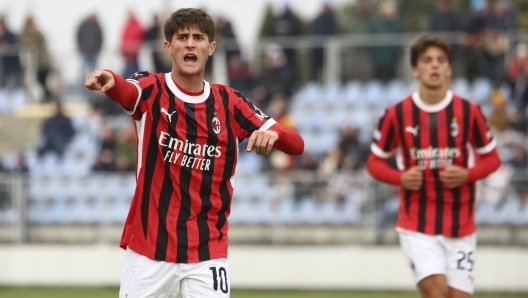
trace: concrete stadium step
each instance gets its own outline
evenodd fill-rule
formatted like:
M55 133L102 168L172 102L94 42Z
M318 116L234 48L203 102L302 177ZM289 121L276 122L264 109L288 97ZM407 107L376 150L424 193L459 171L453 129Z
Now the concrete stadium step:
M42 119L36 118L20 118L10 115L0 115L0 155L10 152L23 150L28 146L34 144L39 136Z

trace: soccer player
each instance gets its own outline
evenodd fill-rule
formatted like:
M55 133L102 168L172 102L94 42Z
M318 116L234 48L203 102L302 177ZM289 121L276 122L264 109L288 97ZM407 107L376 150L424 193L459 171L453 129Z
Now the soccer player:
M293 130L282 127L256 107L237 91L229 87L204 81L204 70L208 57L214 53L216 46L214 21L204 10L188 8L175 11L164 24L164 50L172 57L173 65L171 73L138 72L127 80L108 70L98 70L89 75L85 84L90 90L99 90L118 103L131 115L135 123L137 138L137 185L125 225L120 245L126 253L119 297L185 297L192 298L215 297L229 297L229 264L227 260L228 224L239 144L243 139L249 138L246 152L254 150L260 155L269 154L274 147L288 154L301 154L304 149L303 139Z
M449 297L456 298L471 297L474 290L473 284L476 246L474 214L475 196L475 182L487 176L500 166L500 160L484 116L476 103L464 99L449 90L451 47L443 38L426 36L418 40L411 48L411 63L413 76L419 81L419 90L398 103L387 108L380 119L378 128L375 132L366 168L372 176L383 182L401 186L401 197L397 227L400 243L421 294L425 298ZM395 152L399 170L392 169L386 161Z

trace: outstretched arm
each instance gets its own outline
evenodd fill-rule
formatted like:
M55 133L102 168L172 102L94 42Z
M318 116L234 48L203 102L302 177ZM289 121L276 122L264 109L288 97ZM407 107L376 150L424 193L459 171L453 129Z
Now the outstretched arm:
M85 84L86 87L91 90L98 90L107 95L110 99L119 104L126 109L133 112L139 92L136 86L130 83L127 83L123 77L108 70L96 70L87 77Z
M268 130L264 131L258 130L254 131L248 141L248 145L246 151L250 152L254 147L258 155L262 155L269 154L274 147L287 154L294 155L302 154L304 150L304 141L300 135L295 130L283 127L279 124L275 123Z

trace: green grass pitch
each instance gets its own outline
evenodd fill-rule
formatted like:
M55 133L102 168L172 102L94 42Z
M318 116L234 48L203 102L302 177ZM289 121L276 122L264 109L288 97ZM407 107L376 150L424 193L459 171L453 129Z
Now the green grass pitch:
M419 298L418 292L370 292L348 291L275 291L253 290L238 290L234 289L231 294L231 298L262 298L266 297L281 298L368 298ZM8 287L0 287L0 297L5 298L69 298L73 297L78 298L114 298L118 297L118 288L30 288ZM476 293L473 298L527 298L528 294L509 294L487 293Z

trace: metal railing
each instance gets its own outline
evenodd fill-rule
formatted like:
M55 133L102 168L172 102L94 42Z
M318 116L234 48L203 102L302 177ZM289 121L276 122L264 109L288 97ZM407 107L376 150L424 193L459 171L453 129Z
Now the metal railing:
M399 193L397 188L376 182L363 172L338 172L328 177L309 171L278 173L262 173L237 177L229 222L231 231L230 242L279 243L314 242L321 243L397 243L394 228L399 200ZM17 243L29 242L74 243L83 242L118 241L134 190L135 180L134 175L109 175L93 174L82 177L63 175L59 177L49 176L7 175L0 175L0 242ZM511 177L508 185L498 186L487 180L481 182L476 209L476 217L479 228L480 242L491 244L528 245L528 201L526 197L528 181L528 172L521 171ZM325 237L316 241L309 235L316 230ZM490 194L494 191L501 197L485 196L483 192ZM252 237L242 236L248 232Z

